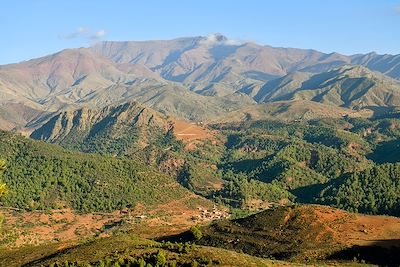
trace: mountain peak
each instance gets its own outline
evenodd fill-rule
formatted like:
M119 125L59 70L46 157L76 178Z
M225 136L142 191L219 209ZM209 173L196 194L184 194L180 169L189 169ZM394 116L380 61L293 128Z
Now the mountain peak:
M332 72L337 73L336 72L341 75L346 75L346 76L355 78L364 77L372 78L373 77L383 79L389 81L391 80L391 78L380 73L371 70L366 67L360 65L356 65L350 66L352 65L347 65L336 69L332 70Z
M228 40L229 39L225 36L219 33L214 33L210 35L209 34L208 38L211 38L218 42L224 42Z

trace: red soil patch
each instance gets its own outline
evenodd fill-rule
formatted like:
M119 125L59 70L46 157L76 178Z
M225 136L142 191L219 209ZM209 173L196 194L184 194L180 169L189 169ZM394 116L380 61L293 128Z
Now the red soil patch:
M186 143L196 140L198 140L213 139L214 135L208 130L201 126L194 123L189 123L184 121L178 120L173 120L173 124L174 132L175 135L178 140L181 140Z
M15 236L15 240L6 243L6 247L19 247L25 245L38 245L44 243L53 242L55 243L69 241L73 242L82 240L95 235L102 237L112 234L112 230L118 230L120 226L126 229L130 229L138 236L151 238L156 237L179 233L185 231L194 225L211 220L213 218L201 218L201 211L207 209L211 210L212 203L200 198L195 195L191 195L184 198L166 204L155 206L145 206L139 203L133 210L118 210L111 213L100 213L78 214L70 209L53 210L49 212L40 211L30 212L4 208L0 211L0 215L4 216L6 221L3 225L3 231L0 235L0 242L6 239L5 232L10 233ZM105 230L103 226L109 227L112 225L116 226L110 230Z
M350 213L340 210L334 209L327 207L321 207L317 206L314 210L319 222L323 223L326 228L325 231L332 233L334 239L337 243L348 246L359 245L368 245L377 241L386 240L400 239L400 219L395 217L383 216L375 216L355 214Z
M104 225L121 220L123 218L118 213L106 214L84 214L86 215L75 214L71 209L53 210L49 213L39 212L24 212L4 209L1 213L6 219L5 230L10 231L15 233L17 239L9 247L16 247L28 244L35 245L51 241L62 241L79 240L93 235L99 231Z
M187 230L192 226L199 224L206 223L212 220L213 218L207 218L202 216L205 210L211 210L212 208L211 203L201 201L203 202L196 203L197 197L193 195L151 208L145 208L144 206L138 207L133 211L133 216L139 217L144 215L144 219L140 219L140 223L132 224L133 232L137 235L144 238L157 238L181 233ZM192 204L187 204L192 202Z

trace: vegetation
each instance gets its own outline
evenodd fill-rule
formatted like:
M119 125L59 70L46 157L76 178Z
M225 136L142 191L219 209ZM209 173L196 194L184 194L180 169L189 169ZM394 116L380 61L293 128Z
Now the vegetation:
M200 240L202 237L202 233L200 229L198 227L194 226L190 228L190 232L194 239L196 240Z
M109 267L120 266L188 266L259 266L268 266L275 265L282 266L282 262L277 261L273 262L268 260L221 249L198 246L188 243L160 243L123 234L114 237L95 240L78 245L63 251L58 251L56 246L52 244L44 245L34 248L29 246L12 251L0 251L0 266L44 266L48 267L53 266L78 266L82 267L95 266L105 266Z
M215 193L213 198L218 202L228 204L235 208L245 208L251 200L259 200L271 203L277 203L282 200L286 201L290 200L294 200L294 196L275 182L269 183L265 183L254 179L250 179L242 173L236 174L231 171L227 171L223 176L226 181L225 187L222 190Z
M223 172L221 176L225 183L225 188L213 195L217 201L236 207L246 208L250 199L275 203L286 200L293 202L326 204L354 211L375 214L384 214L399 215L395 207L397 200L399 175L396 170L400 164L398 157L398 140L400 136L400 119L382 119L374 120L346 118L334 120L318 120L306 122L287 123L274 121L262 121L213 125L214 129L218 130L227 136L226 148L219 165ZM385 162L392 162L392 165L377 165Z
M2 175L5 169L6 163L5 165L5 161L0 159L0 201L5 195L6 197L7 192L8 192L6 184L2 182L1 177L2 179Z
M344 211L318 205L288 205L269 209L243 218L231 220L219 220L201 227L203 235L200 240L195 241L196 244L224 248L260 257L295 262L300 262L320 266L335 264L333 260L340 260L339 266L345 265L346 260L355 266L357 262L375 264L381 266L395 266L399 260L399 249L393 235L398 235L397 230L387 232L383 229L393 229L393 224L398 225L399 218L373 217L344 212ZM385 231L385 234L379 234L382 239L375 243L376 231L380 232ZM367 235L360 240L360 227ZM365 245L365 240L370 240L371 245ZM382 224L382 228L376 228L377 223ZM186 233L179 235L183 239ZM329 259L329 263L324 261Z
M400 164L384 164L359 172L352 173L329 186L322 191L318 199L322 203L336 206L353 212L357 212L375 214L384 214L400 216Z
M188 193L184 188L177 186L175 181L140 162L126 159L120 159L96 155L83 154L64 150L57 146L30 140L20 136L5 132L0 132L0 155L7 160L8 164L3 179L10 191L8 197L4 199L3 204L9 206L32 210L37 209L43 209L58 208L66 206L82 212L97 211L112 211L129 207L133 208L138 202L148 205L164 203L184 196Z
M193 192L234 208L256 210L270 206L296 202L326 204L350 210L374 214L386 214L397 215L398 211L392 207L397 203L398 174L394 171L379 171L379 177L371 178L368 170L381 170L388 167L378 165L390 162L393 170L398 167L398 141L400 137L400 119L388 118L374 120L344 117L340 119L301 121L290 123L275 121L253 121L212 125L220 133L217 137L219 145L215 145L208 141L196 144L196 149L185 150L182 142L176 140L172 130L163 133L159 127L142 126L126 127L122 124L107 127L81 140L77 134L70 134L59 142L64 147L81 151L117 157L106 157L68 152L53 146L33 145L26 140L21 147L21 138L16 142L3 141L6 145L0 149L10 163L4 178L12 193L4 200L4 204L31 209L42 209L67 204L80 211L111 210L133 205L139 201L147 203L159 203L163 198L172 199L185 193L174 194L167 191L164 196L159 189L159 180L168 185L166 177L157 173L156 168L175 178L181 184ZM145 140L146 148L139 149L138 145ZM35 180L26 181L28 176L34 176ZM117 189L117 183L127 186Z

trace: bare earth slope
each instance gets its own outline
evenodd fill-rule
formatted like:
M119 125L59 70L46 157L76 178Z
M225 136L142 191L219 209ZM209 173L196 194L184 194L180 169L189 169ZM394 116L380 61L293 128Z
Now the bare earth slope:
M222 247L260 256L271 256L277 259L305 260L318 259L346 259L351 260L355 257L368 262L390 265L399 261L398 254L400 247L400 218L381 216L372 216L349 213L344 211L322 206L299 206L297 207L281 207L259 213L246 218L230 221L221 221L202 228L203 238L198 242L201 244Z

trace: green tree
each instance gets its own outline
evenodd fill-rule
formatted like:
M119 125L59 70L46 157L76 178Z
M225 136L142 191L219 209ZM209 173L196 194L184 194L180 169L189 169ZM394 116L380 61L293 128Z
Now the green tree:
M166 265L167 261L165 255L162 251L159 251L156 256L156 266L161 267Z
M5 169L5 167L6 165L4 160L0 160L0 199L6 195L8 191L6 185L6 184L1 181L1 176Z
M194 226L190 228L190 232L196 240L200 240L202 237L203 236L201 231L198 227Z

